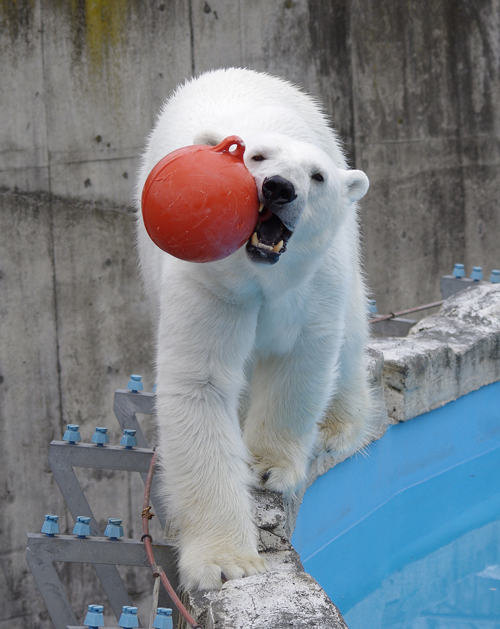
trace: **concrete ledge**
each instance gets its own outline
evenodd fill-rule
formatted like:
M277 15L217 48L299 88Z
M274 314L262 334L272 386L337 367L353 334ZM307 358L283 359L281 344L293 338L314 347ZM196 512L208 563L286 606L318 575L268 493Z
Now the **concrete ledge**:
M235 581L228 583L225 593L211 606L210 614L207 618L206 629L212 629L230 626L236 629L247 629L251 627L261 629L293 627L308 629L315 627L326 629L336 629L347 628L338 610L315 580L309 575L303 572L293 573L271 572L259 577L249 577L244 583ZM304 607L308 608L308 613L304 614Z
M184 592L183 602L199 623L207 629L303 629L348 629L339 611L316 581L304 571L298 555L290 543L287 531L287 507L281 494L258 490L253 493L256 504L256 517L259 528L259 550L266 558L270 572L225 583L220 591ZM179 628L188 629L188 625L181 619Z
M489 284L474 287L458 293L446 301L438 314L422 320L411 329L408 337L400 339L389 338L372 340L370 348L384 355L383 377L384 395L389 417L392 423L405 421L441 406L476 389L500 379L500 286Z
M381 438L389 424L407 420L441 406L482 386L500 380L500 286L488 284L462 291L446 301L439 313L417 323L406 338L373 339L367 350L367 365L377 402L373 426L374 439ZM285 501L280 494L262 491L255 491L256 517L260 533L260 551L266 556L269 566L268 573L225 583L219 592L185 592L184 602L205 629L274 629L289 628L348 629L340 612L315 580L304 572L298 555L289 543L305 489L293 499ZM307 485L346 457L333 457L320 454L311 464ZM181 622L180 629L187 629L187 625Z

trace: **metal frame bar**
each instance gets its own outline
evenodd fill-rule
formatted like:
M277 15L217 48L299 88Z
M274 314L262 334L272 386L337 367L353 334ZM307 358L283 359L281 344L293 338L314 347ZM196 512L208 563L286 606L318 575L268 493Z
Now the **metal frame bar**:
M130 449L120 446L105 445L101 447L90 443L70 444L64 441L51 441L49 448L49 465L66 504L73 518L84 515L90 517L92 536L82 540L75 536L61 535L49 538L41 534L28 534L27 561L56 629L65 629L69 626L76 627L76 618L53 562L72 562L93 564L116 618L120 617L123 606L132 604L118 571L116 565L149 566L144 545L140 540L122 539L114 542L104 537L74 471L74 467L116 470L140 473L145 484L153 453L146 441L136 414L153 414L156 397L154 393L133 393L127 390L115 391L113 409L121 429L135 429L138 446ZM175 589L179 584L174 558L174 549L166 544L155 542L153 546L157 564L161 566ZM157 499L159 478L153 478L151 502L163 530L165 526L166 516L162 502Z
M27 561L56 629L65 629L69 626L77 626L77 620L53 562L91 563L95 566L112 567L116 570L116 565L149 567L144 544L138 540L123 539L114 541L101 537L91 537L83 539L67 535L59 535L53 538L48 538L42 534L27 534L28 544L26 554ZM174 565L174 549L164 543L154 542L153 546L156 562L161 565L172 584L177 588L178 580ZM118 616L114 608L112 608L118 620L122 610L120 606Z
M445 276L442 276L440 282L440 291L443 299L447 299L453 295L461 291L471 287L476 287L480 285L489 284L489 282L481 281L475 281L467 277L457 278L452 275Z
M74 471L74 467L131 471L138 471L145 481L153 453L151 449L137 448L128 450L121 446L105 446L99 447L93 444L83 443L71 445L63 441L52 441L49 447L49 465L66 504L75 522L77 517L82 515L90 517L90 525L93 536L102 536L103 532L99 526ZM132 605L129 596L115 565L107 565L93 564L96 572L117 619L119 618L124 605ZM165 521L164 514L152 496L153 505L163 530Z
M145 448L149 447L144 436L139 422L135 413L146 414L154 414L156 397L154 393L143 392L139 393L133 393L127 390L116 390L114 398L113 410L122 430L129 429L135 429L138 447Z
M145 483L154 450L138 447L128 451L122 446L107 445L100 447L94 444L82 443L71 445L63 441L52 441L49 447L49 465L60 490L74 519L79 515L91 516L91 527L93 535L103 535L88 503L74 471L74 467L128 471L140 473ZM166 516L162 503L157 499L158 477L154 477L151 500L160 524L164 529Z

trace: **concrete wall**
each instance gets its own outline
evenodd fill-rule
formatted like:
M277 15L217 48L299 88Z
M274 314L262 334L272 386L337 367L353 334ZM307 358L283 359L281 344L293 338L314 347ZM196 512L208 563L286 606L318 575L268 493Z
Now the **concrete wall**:
M2 117L0 129L0 185L27 191L46 191L60 196L128 205L138 156L158 106L180 80L210 68L237 64L281 75L303 86L321 100L345 140L351 163L367 172L373 185L363 204L366 269L381 311L400 309L438 298L436 277L451 270L454 260L491 269L500 266L497 243L500 223L497 201L499 189L500 61L500 7L494 0L421 0L412 3L389 0L283 0L279 2L220 0L94 1L22 0L0 2L2 79L0 90Z
M438 279L457 261L498 269L499 198L500 8L494 0L421 0L412 3L389 0L284 0L279 2L220 0L92 0L0 0L0 187L0 300L0 544L4 569L0 574L0 627L46 627L49 622L24 564L25 532L39 530L45 512L65 513L46 465L48 441L60 437L67 421L81 424L84 439L89 439L96 425L116 426L111 412L113 390L126 385L129 373L140 372L151 385L151 330L136 271L130 202L138 156L159 105L179 81L208 68L238 64L284 76L320 98L346 142L351 164L366 171L373 185L362 206L366 269L381 311L403 309L439 298ZM92 477L86 482L99 517L122 516L134 536L139 529L140 483L121 475L105 486ZM90 570L74 567L65 574L76 605L103 600ZM139 603L150 582L130 574Z

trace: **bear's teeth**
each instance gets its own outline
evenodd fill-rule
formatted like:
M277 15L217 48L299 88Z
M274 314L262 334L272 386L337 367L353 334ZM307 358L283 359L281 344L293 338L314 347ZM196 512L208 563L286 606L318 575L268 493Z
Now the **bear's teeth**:
M260 213L262 212L264 208L264 204L262 203L260 203L259 212Z
M270 251L274 251L279 253L279 252L282 248L283 244L283 240L280 241L277 245L273 247L269 245L267 245L259 241L258 237L256 232L254 232L251 239L251 244L254 246Z

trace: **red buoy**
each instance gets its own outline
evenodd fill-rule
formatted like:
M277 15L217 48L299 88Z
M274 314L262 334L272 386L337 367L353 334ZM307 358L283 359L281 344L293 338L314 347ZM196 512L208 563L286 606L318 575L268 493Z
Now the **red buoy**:
M183 260L193 262L209 262L223 259L239 249L251 236L258 220L259 200L255 181L243 162L245 147L243 140L237 136L229 136L216 146L187 146L172 152L159 161L149 174L142 192L142 208L144 224L151 239L164 251Z

